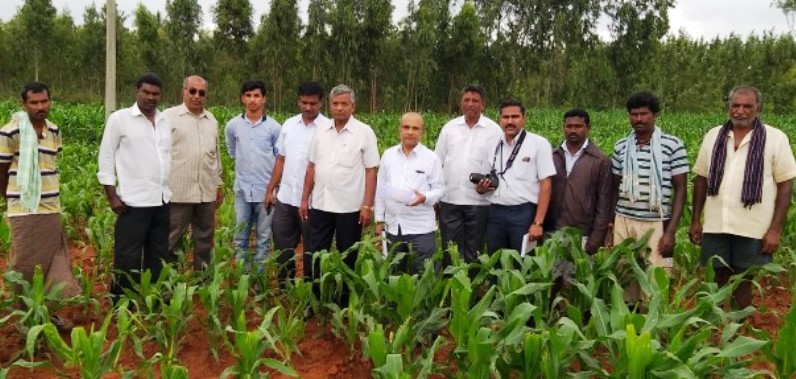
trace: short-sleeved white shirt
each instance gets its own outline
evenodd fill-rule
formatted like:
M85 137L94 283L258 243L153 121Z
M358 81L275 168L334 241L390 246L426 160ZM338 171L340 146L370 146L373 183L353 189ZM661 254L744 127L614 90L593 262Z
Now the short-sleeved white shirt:
M517 205L529 202L537 204L540 191L540 181L556 174L552 156L552 148L548 140L536 134L525 131L526 136L512 165L503 175L499 175L499 184L496 190L489 193L488 199L491 204L508 205ZM492 149L489 155L490 168L493 161L496 172L500 173L507 165L508 160L520 137L518 134L513 140L510 146L506 141L505 136L501 137L499 142Z
M350 213L358 211L364 203L365 183L365 169L378 167L380 159L377 146L376 136L370 126L359 121L352 116L343 128L338 133L334 126L334 120L319 126L310 145L309 156L309 162L314 164L315 179L310 201L311 208L334 213Z
M309 160L309 149L312 138L317 130L317 125L326 125L330 120L320 113L312 123L305 124L300 113L284 122L280 131L276 147L279 155L284 157L284 163L280 186L277 197L280 202L294 206L300 206L306 170Z
M487 117L482 115L477 123L471 128L466 124L464 116L457 117L444 125L438 138L435 148L435 152L439 157L443 167L443 175L445 183L445 193L442 198L443 202L459 205L488 205L489 203L485 196L477 193L474 184L469 181L469 174L474 173L485 174L489 172L491 161L488 160L502 134L502 130L499 125Z
M748 133L741 142L739 149L735 150L733 133L728 133L727 148L723 179L720 185L719 192L716 196L707 196L704 211L703 232L708 233L724 233L758 239L762 238L770 226L774 212L777 189L777 183L793 179L796 175L796 162L787 135L774 127L763 125L766 129L766 141L764 149L764 168L761 203L755 204L750 208L745 208L741 200L744 174L751 140L753 132ZM693 170L695 174L708 178L713 151L721 126L710 129L704 138Z

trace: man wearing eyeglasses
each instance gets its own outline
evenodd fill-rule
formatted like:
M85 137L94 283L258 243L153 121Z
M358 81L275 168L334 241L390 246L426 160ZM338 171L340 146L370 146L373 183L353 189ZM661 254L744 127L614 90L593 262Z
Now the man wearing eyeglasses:
M218 131L218 123L213 114L205 109L208 87L206 80L199 76L190 76L184 79L182 91L183 103L164 111L165 115L172 123L172 167L170 179L170 186L172 191L169 242L169 251L172 255L190 224L194 248L193 267L195 271L200 271L212 263L213 236L215 223L215 212L223 200Z
M487 250L491 253L501 249L510 249L520 251L526 234L530 240L540 240L543 235L543 224L551 197L551 178L556 172L552 156L552 149L548 140L541 136L524 130L526 121L524 104L516 100L505 100L499 106L500 117L499 123L504 132L496 146L489 152L492 173L478 183L476 191L483 194L488 193L487 198L490 202L486 233Z

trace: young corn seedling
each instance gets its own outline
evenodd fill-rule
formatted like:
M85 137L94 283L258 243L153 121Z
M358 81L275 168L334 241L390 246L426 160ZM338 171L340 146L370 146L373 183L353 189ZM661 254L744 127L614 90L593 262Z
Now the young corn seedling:
M11 271L7 271L4 275L4 280L12 286L17 294L15 297L16 303L22 305L23 309L11 312L20 317L17 323L23 331L28 331L32 327L50 322L50 313L48 305L59 305L62 300L60 293L63 286L61 283L48 287L45 283L44 276L40 266L36 266L32 282L29 283L23 279L21 273Z
M237 285L234 289L231 289L226 292L231 309L231 314L232 320L235 326L236 330L240 330L245 329L246 305L249 293L250 285L249 278L251 277L247 274L241 274L238 280ZM244 322L244 325L238 325L237 322Z
M225 276L224 272L227 266L226 262L221 262L210 268L210 278L208 283L199 287L197 293L206 313L205 322L210 334L210 347L213 357L217 360L219 359L218 352L218 341L223 341L226 337L221 319L221 308L220 310L221 299L224 295L226 289L222 286Z
M131 316L127 309L121 308L114 313L108 313L100 329L95 331L93 327L88 333L84 328L79 326L72 329L70 343L68 343L63 339L54 325L49 323L32 327L27 335L26 349L31 359L33 358L36 342L40 334L44 334L48 344L54 353L60 357L68 366L79 368L80 377L84 379L101 379L107 374L117 369L119 360L127 335L132 332ZM115 313L116 319L117 338L108 344L108 329Z
M169 362L174 360L179 350L179 346L181 338L181 334L188 324L193 315L193 304L192 299L197 286L189 286L184 282L177 284L168 303L164 305L161 312L166 340L165 346L168 351L167 358Z
M336 304L327 304L327 307L332 311L331 324L333 333L338 338L346 342L349 346L351 355L355 353L356 342L359 338L359 334L365 321L365 313L361 310L359 296L355 293L351 293L348 307L340 309Z
M238 328L227 327L227 331L234 334L234 346L233 353L236 358L236 365L225 369L219 378L226 378L232 375L238 378L264 378L268 376L260 372L261 365L278 371L283 374L294 377L298 376L295 370L284 363L272 358L264 358L266 350L275 348L275 339L271 331L271 323L275 313L279 307L274 307L264 315L261 325L256 329L250 331L245 328L246 324L243 313L238 315L239 320L235 324Z

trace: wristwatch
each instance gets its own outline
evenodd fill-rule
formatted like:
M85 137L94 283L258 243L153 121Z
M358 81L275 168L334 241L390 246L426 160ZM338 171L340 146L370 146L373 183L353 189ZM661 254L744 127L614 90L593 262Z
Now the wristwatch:
M532 226L536 226L543 227L543 222L534 222L536 221L532 222Z
M368 210L372 212L374 211L374 207L372 206L362 205L362 209Z

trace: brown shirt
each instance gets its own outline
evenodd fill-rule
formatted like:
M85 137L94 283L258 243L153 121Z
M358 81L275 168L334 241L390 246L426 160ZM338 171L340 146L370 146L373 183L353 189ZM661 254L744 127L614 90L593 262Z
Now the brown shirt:
M580 229L585 237L592 241L597 241L597 246L602 246L612 215L611 195L612 191L612 182L611 163L608 157L598 149L594 143L589 143L578 160L574 164L571 172L568 178L565 163L565 153L561 145L553 151L553 161L556 168L556 174L552 178L552 195L550 205L545 224L546 230L555 230L568 226Z

